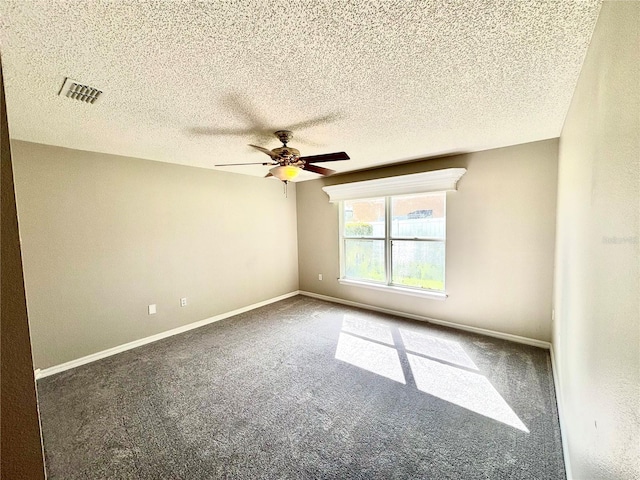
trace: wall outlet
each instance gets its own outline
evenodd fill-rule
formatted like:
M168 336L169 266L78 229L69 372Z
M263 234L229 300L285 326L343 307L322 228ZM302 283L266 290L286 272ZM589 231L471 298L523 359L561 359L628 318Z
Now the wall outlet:
M318 280L322 281L323 280L323 276L322 274L318 274Z
M148 314L151 315L156 314L157 310L156 308L156 304L152 304L148 305Z
M181 298L180 301L180 305L181 307L185 307L187 304L187 298L185 297L186 298Z

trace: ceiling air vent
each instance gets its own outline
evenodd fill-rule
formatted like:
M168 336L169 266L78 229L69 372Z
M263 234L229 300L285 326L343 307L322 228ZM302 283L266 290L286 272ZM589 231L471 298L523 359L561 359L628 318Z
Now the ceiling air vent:
M97 88L86 85L71 79L67 77L60 90L59 95L63 95L71 99L74 99L93 104L103 92Z

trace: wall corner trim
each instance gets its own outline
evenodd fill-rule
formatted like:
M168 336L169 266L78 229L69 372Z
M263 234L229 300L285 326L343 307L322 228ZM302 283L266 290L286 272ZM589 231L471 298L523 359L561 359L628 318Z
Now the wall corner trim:
M560 389L560 379L556 362L553 342L550 346L550 354L556 401L559 421L560 431L566 476L568 480L574 479L571 467L569 452L569 448L567 435L568 431L564 419L564 410L562 398L562 393Z
M269 299L198 321L153 335L95 353L51 367L42 369L35 369L34 374L36 380L68 370L107 357L144 345L172 336L216 322L273 303L298 295L298 290Z
M440 170L362 181L322 187L323 191L329 195L329 202L377 197L382 196L401 195L418 193L439 192L456 190L458 180L466 173L466 168L449 168Z

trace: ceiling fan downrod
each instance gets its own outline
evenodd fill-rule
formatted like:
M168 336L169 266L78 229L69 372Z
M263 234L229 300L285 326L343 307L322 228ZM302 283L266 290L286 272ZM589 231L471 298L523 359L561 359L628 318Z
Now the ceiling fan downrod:
M284 147L286 147L293 137L293 133L291 131L287 130L279 130L274 133L277 138L282 142Z

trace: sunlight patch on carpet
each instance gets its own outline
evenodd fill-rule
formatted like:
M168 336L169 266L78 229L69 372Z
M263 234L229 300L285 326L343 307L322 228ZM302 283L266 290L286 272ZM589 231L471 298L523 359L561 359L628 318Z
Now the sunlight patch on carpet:
M350 333L376 341L390 345L393 345L394 343L390 327L379 322L347 314L348 315L344 315L342 330L344 332Z
M523 431L529 433L527 428L498 392L491 384L487 378L479 374L451 366L419 356L411 354L407 354L417 388L424 392L472 411Z
M528 429L486 377L470 370L478 370L477 366L459 343L408 329L398 328L395 342L391 327L369 319L350 315L344 315L335 356L336 359L403 384L407 384L403 370L401 359L405 357L418 390L499 422L528 433Z
M477 366L464 350L458 342L443 339L410 330L399 329L406 350L420 354L439 360L471 369L478 370Z
M394 348L353 336L347 333L340 333L335 358L355 366L390 379L403 384L406 383L399 358L398 353Z

